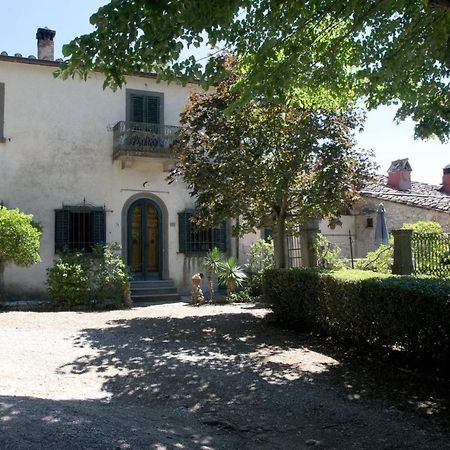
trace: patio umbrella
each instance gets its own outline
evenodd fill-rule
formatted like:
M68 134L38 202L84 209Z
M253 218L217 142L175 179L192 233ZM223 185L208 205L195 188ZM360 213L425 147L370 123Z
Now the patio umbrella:
M389 236L387 227L386 223L385 210L384 206L381 202L377 209L377 213L375 233L375 243L377 247L383 244L388 244L389 240Z

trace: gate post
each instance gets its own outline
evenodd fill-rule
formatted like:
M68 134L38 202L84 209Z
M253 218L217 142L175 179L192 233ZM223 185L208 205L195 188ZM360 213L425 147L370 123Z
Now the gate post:
M413 273L412 250L412 236L413 230L402 229L400 230L393 230L392 232L394 239L394 258L392 270L392 274L405 275L410 275Z
M319 232L319 220L313 220L306 223L300 227L300 246L302 265L304 267L317 267L317 257L316 253L314 249L314 245L316 237Z

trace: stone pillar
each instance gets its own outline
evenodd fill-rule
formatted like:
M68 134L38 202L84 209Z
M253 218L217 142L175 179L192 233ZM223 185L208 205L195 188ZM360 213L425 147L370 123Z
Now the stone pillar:
M405 275L411 275L413 272L412 249L412 230L400 229L402 230L393 230L392 234L394 238L394 258L392 270L392 274Z
M316 237L319 232L319 220L314 220L306 223L300 227L300 242L302 265L304 267L317 267L317 256L314 250L314 245Z

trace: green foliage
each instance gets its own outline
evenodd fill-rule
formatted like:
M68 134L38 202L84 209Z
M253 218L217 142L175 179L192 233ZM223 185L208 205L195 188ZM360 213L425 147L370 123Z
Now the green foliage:
M90 303L90 281L89 272L90 262L87 256L77 253L73 254L65 255L55 262L54 266L47 270L47 281L49 297L54 305L70 308L81 306L87 307Z
M411 223L407 223L403 224L402 229L409 229L413 230L413 233L441 233L443 232L442 227L439 223L432 221L417 221L419 222Z
M393 252L393 248L394 240L392 236L389 239L389 244L382 244L375 250L367 253L366 257L361 261L356 262L356 268L366 270L370 270L381 273L391 273L392 269Z
M245 285L249 293L253 297L258 297L262 295L262 283L264 271L274 267L274 255L273 240L269 239L268 241L264 239L260 239L251 245L249 254L248 263L246 266L247 278Z
M362 116L356 111L350 109L338 114L326 111L313 111L283 106L262 104L256 101L232 113L224 114L238 93L233 89L234 76L230 76L211 93L196 93L191 96L189 105L180 118L183 126L174 150L179 159L168 180L173 181L180 175L196 197L198 213L196 219L199 225L207 227L229 217L240 217L233 231L239 235L266 227L273 228L275 265L280 268L286 263L284 237L287 230L296 230L299 224L313 218L335 218L358 198L360 190L371 176L374 168L370 154L356 148L354 134L361 124ZM233 64L231 60L226 62L232 71Z
M364 260L357 262L356 268L366 270L370 270L381 273L391 273L392 269L393 253L393 248L394 240L392 236L389 239L389 245L382 244L375 250L371 252L368 252ZM439 223L432 221L419 221L414 223L407 223L403 224L402 229L409 229L413 230L413 235L427 233L442 234L442 227ZM434 255L430 252L426 255L424 255L425 259L434 257L438 259L431 264L431 261L423 261L424 270L426 271L425 267L434 265L441 260L443 251L439 256ZM414 255L416 249L413 242L412 250Z
M28 215L21 212L17 209L8 209L0 205L0 266L4 266L11 263L21 266L27 266L40 261L39 251L40 239L42 232L41 227L32 221L32 215Z
M223 261L223 255L221 251L220 251L218 247L213 247L206 255L203 259L202 266L206 269L207 273L210 295L210 301L214 302L214 290L213 275L217 275L219 273L222 261Z
M320 331L357 345L368 345L381 349L396 349L416 358L429 358L446 363L450 362L450 283L443 279L391 276L371 272L346 270L335 272L306 269L292 269L288 270L267 270L264 280L264 292L265 298L279 319L303 330Z
M70 309L75 307L90 308L100 308L113 305L117 306L125 304L128 291L128 275L126 265L117 253L117 245L106 246L96 246L92 255L77 253L63 255L48 271L47 285L50 298L54 305Z
M253 302L254 298L252 294L249 289L245 288L236 292L230 293L227 298L227 300L231 303L248 303Z
M322 234L318 232L314 245L314 250L317 257L318 263L318 267L328 269L334 269L336 270L345 268L345 262L341 255L341 251L340 247L335 244L330 243L328 239Z
M246 274L238 264L238 260L234 257L230 257L221 262L219 268L218 277L221 282L227 286L227 296L234 292L237 288L242 286L246 278Z
M79 75L85 80L90 71L99 70L106 75L105 85L116 87L125 84L125 75L142 71L156 72L160 79L177 80L183 84L197 77L204 88L224 77L223 59L226 49L233 49L239 58L239 89L242 94L236 100L239 106L255 98L266 99L282 104L296 104L306 108L320 109L333 107L337 110L356 98L362 98L368 108L375 108L380 105L400 104L396 119L412 118L416 123L416 136L422 138L437 136L444 141L450 137L449 95L449 66L448 45L450 34L450 6L441 0L344 1L326 0L293 1L289 0L210 0L199 5L198 0L175 2L113 1L100 7L90 20L95 29L92 33L77 38L63 47L63 55L71 59L58 73L64 77ZM180 60L182 51L205 44L213 50L213 56L206 61L190 56Z

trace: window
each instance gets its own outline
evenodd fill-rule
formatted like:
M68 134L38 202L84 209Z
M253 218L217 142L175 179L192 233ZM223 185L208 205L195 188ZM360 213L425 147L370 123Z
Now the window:
M164 124L164 113L163 109L164 97L163 93L152 92L133 90L127 90L127 121L133 122L157 124Z
M366 227L369 228L373 228L373 218L367 218L366 223Z
M4 129L4 121L5 101L5 85L4 83L0 83L0 142L5 142Z
M272 228L265 227L267 228L263 228L261 232L261 238L265 240L265 241L269 241L273 239L273 232Z
M61 209L55 210L55 252L60 252L64 250L90 253L95 245L105 243L106 239L106 230L105 209L100 207L78 206L65 206Z
M179 251L182 253L205 253L212 249L215 246L219 248L222 252L226 252L226 221L221 222L221 224L212 228L202 229L197 227L191 220L193 213L189 212L181 212L179 215Z

